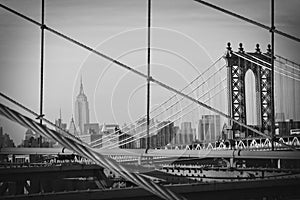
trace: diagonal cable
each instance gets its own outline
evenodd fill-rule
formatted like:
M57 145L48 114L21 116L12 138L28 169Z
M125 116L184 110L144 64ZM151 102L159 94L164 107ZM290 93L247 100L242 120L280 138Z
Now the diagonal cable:
M188 95L192 94L194 92L202 86L209 80L215 76L218 71L219 73L224 67L225 69L226 65L224 65L218 69L217 72L213 73L213 74L208 77L200 84L196 87L194 88L188 93L186 94ZM108 135L113 135L113 137L108 140L104 141L107 142L113 140L118 137L124 135L137 128L140 127L146 123L147 122L143 122L136 127L125 131L118 135L114 135L119 131L112 132L112 133ZM152 119L159 116L165 112L169 110L173 107L175 106L183 100L186 98L182 97L174 103L169 106L164 110L152 117ZM102 144L103 142L103 138L101 138L99 139L94 141L90 144L96 144L91 146L93 147L98 146ZM102 143L98 143L98 142L102 140ZM105 138L109 137L107 136Z
M213 67L223 58L221 57L220 57L211 65L188 84L183 88L180 91L182 92L190 86L197 80L200 78ZM151 111L150 113L152 114L153 112L157 110L161 107L169 102L178 95L176 94L174 94L158 106L152 110ZM97 142L102 140L103 142L103 139L108 137L117 133L119 131L115 131L107 135L100 139L97 139L89 144L93 146L95 144L97 146L101 144ZM214 73L212 76L210 76L199 85L195 88L192 90L194 91L187 93L190 94L200 87L200 86L205 84L206 82L207 81L215 75ZM135 122L129 124L122 128L126 128L129 127L140 120L141 119L145 117L147 115L142 115L142 116L137 119L139 120L135 120ZM184 99L183 97L179 100L178 100L166 109L167 110L171 108L181 101L183 99ZM120 135L119 136L126 134L126 133L131 131L133 130L132 128L128 130ZM160 115L163 111L154 116L153 118ZM218 70L219 71L226 66L224 65ZM147 122L143 122L143 123L138 126L140 126L146 123Z
M14 10L2 4L0 4L0 8L1 7L10 12L34 24L44 28L50 32L75 44L95 54L116 64L146 79L148 78L147 75L146 75L139 71L125 64L106 55L80 42L62 33L57 31L54 29L42 24L37 21L30 18L21 13ZM270 136L247 125L235 119L229 115L202 102L195 99L195 98L191 97L180 91L165 84L164 83L157 80L152 77L149 77L150 81L157 84L166 89L173 92L178 94L196 103L200 106L205 108L230 120L247 129L252 131L257 134L267 138L272 139ZM284 144L282 144L293 150L297 150L296 149L288 145Z
M132 138L127 138L122 141L124 143L120 144L116 144L115 142L116 146L110 147L110 149L118 147L135 141L145 136L145 134L142 135L141 133L142 133L146 132L144 131L137 134L135 134L131 137L133 137L133 136L141 134L139 137L135 138L134 140L130 140ZM199 107L196 107L194 108L188 112L184 114L181 115L169 123L166 124L159 128L161 129L167 126L171 123L174 123L172 122L179 120L177 119L181 119L184 116L192 112L198 108ZM209 101L211 99L215 96L217 95L225 89L228 87L225 87L223 88L215 94L204 101L205 102ZM188 106L185 107L188 107L192 105L194 105L192 101ZM174 116L174 115L170 116L169 117L169 118ZM176 116L178 112L174 114L176 115L175 116ZM129 140L129 141L124 142L126 141L124 140ZM204 94L203 96L205 96Z
M273 31L273 32L290 39L296 41L296 42L300 42L300 38L294 36L281 31L274 28L272 28L263 24L253 20L240 15L233 12L220 7L205 1L201 0L193 0L195 1L209 7L222 12L226 14L230 15L236 18L240 19L249 23L257 26L267 30L269 31Z
M31 129L34 131L39 133L48 138L53 139L69 149L72 150L82 156L87 158L91 160L97 164L109 169L120 175L126 179L138 185L152 193L164 199L184 199L184 198L174 193L167 188L158 185L154 183L150 180L139 174L130 172L129 170L115 161L96 152L89 146L85 143L76 138L72 137L68 137L55 131L50 129L19 113L18 112L7 107L0 103L0 114L13 121L18 123L23 126ZM41 119L45 120L44 118Z

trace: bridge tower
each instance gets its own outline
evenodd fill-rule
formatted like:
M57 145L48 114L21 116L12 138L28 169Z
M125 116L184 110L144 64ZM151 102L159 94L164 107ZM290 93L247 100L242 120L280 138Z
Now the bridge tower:
M256 106L257 120L257 125L253 127L263 132L268 131L270 134L272 119L271 100L271 70L268 64L272 63L271 62L271 46L269 45L266 53L261 52L258 43L256 46L255 52L249 52L245 53L243 47L242 43L240 43L238 51L234 52L233 53L230 42L227 45L227 51L225 57L227 63L228 95L228 108L229 114L232 118L248 125L246 117L246 106L245 83L245 75L248 70L252 70L255 77ZM249 131L234 122L230 121L229 124L232 128L233 138L238 138L242 136L244 132L246 137L249 133Z

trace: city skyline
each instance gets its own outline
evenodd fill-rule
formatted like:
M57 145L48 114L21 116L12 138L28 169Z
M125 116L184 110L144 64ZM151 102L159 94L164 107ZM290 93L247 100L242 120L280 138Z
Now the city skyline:
M12 199L42 198L77 199L155 199L216 199L298 199L300 182L300 114L300 23L299 0L282 1L276 0L125 0L0 0L0 197Z
M258 28L202 6L192 1L152 1L153 31L152 42L153 50L152 58L153 76L179 89L186 85L195 75L200 73L210 64L225 52L226 44L229 40L236 49L239 42L243 42L246 51L254 51L256 43L260 43L263 52L270 41L269 33ZM134 76L115 66L111 66L106 62L46 32L44 100L44 112L47 118L53 121L57 118L59 108L63 108L62 117L68 123L73 112L73 104L77 91L81 73L86 81L86 93L90 96L91 112L91 121L123 124L137 119L140 115L145 113L145 80ZM72 4L66 1L46 1L46 24L63 32L134 67L139 70L145 72L146 54L146 2L138 1L90 1L89 4L75 0ZM35 111L39 110L39 29L1 9L1 48L0 60L1 64L0 83L0 90ZM218 0L212 2L266 24L270 23L269 2L259 1L241 1L231 0L225 3ZM289 5L279 1L276 4L276 28L297 36L299 28L299 13L296 8L299 7L299 2L295 1ZM40 1L29 0L27 1L0 1L5 4L38 20L40 19ZM299 63L299 47L287 39L276 36L275 52ZM172 94L152 84L152 108ZM22 137L18 133L21 129L16 125L6 126L11 123L1 117L1 122L16 141L20 141ZM177 56L181 55L194 65L188 64ZM2 98L1 102L6 103ZM91 19L101 19L96 21Z
M57 118L55 118L55 125L68 132L76 136L78 136L86 142L90 143L89 139L86 139L87 135L91 135L95 134L107 137L107 133L112 135L105 140L111 140L115 142L116 139L113 133L115 127L121 126L117 124L110 124L108 125L104 122L101 124L90 122L88 119L89 111L88 96L84 92L84 84L81 76L80 83L80 87L77 94L74 107L75 109L75 118L77 118L77 122L75 121L72 113L69 124L68 122L62 118L62 108L59 109L59 114ZM190 121L181 121L181 123L176 123L179 125L174 127L174 122L166 121L161 121L152 118L151 121L150 126L151 137L154 136L159 135L161 131L172 125L172 131L172 136L174 133L174 138L169 142L172 144L182 145L183 144L188 144L197 141L206 142L206 140L201 140L199 135L201 131L197 130L197 124L195 124ZM145 134L146 128L146 118L142 118L136 122L132 124L126 124L125 122L121 128L122 131L127 131L126 134L133 135L137 138L141 137L141 133ZM25 132L25 136L19 145L24 145L24 141L28 145L29 140L32 135L33 134L35 141L34 145L38 145L39 133L33 133L31 129L27 129ZM175 135L176 130L173 129L177 127L180 128L178 134L175 139ZM143 144L139 144L135 147L145 146L145 140ZM106 130L106 126L111 127L109 131ZM56 131L63 132L59 129L55 128ZM82 115L86 115L87 117L83 119ZM100 147L107 143L104 141ZM213 142L215 140L209 140L209 142ZM166 143L162 143L163 145L168 144ZM95 133L89 131L96 131ZM215 126L213 122L212 124L211 125ZM143 138L147 138L144 135ZM47 139L44 141L48 141ZM110 143L105 145L109 145Z

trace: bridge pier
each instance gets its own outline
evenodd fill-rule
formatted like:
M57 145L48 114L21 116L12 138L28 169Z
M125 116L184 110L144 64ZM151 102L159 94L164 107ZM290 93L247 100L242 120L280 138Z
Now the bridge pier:
M138 165L141 165L142 163L142 156L139 156L138 159Z
M103 168L99 166L95 165L69 165L49 166L44 166L41 171L41 167L29 167L31 166L24 167L4 168L0 169L0 196L23 195L31 194L46 193L68 191L84 190L91 189L102 189L111 187L114 181L108 179L104 173Z
M232 158L234 157L230 158L230 166L231 168L236 167L236 163L234 162L234 158Z

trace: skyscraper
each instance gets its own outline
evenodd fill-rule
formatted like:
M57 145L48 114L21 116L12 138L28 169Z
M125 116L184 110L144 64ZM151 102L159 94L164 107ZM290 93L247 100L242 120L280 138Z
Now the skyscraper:
M204 115L203 114L202 119L199 120L198 128L199 140L202 142L214 142L220 139L221 139L221 127L220 116L218 115Z
M15 145L13 141L7 133L3 133L4 131L3 132L3 127L0 127L0 148L5 147L15 147Z
M80 134L84 134L84 124L89 123L89 108L88 104L87 97L84 93L82 79L81 79L79 95L78 93L75 103L75 122L79 129Z
M192 128L192 123L190 122L182 122L181 125L181 131L180 131L182 144L191 144L192 142L194 137L195 129Z
M55 120L55 125L60 128L55 128L57 132L62 133L64 132L60 129L66 130L67 128L67 124L65 123L63 123L61 115L61 109L60 112L59 119Z
M74 134L72 135L78 136L78 130L77 129L74 121L73 116L72 116L69 127L68 131L70 132L68 133Z

